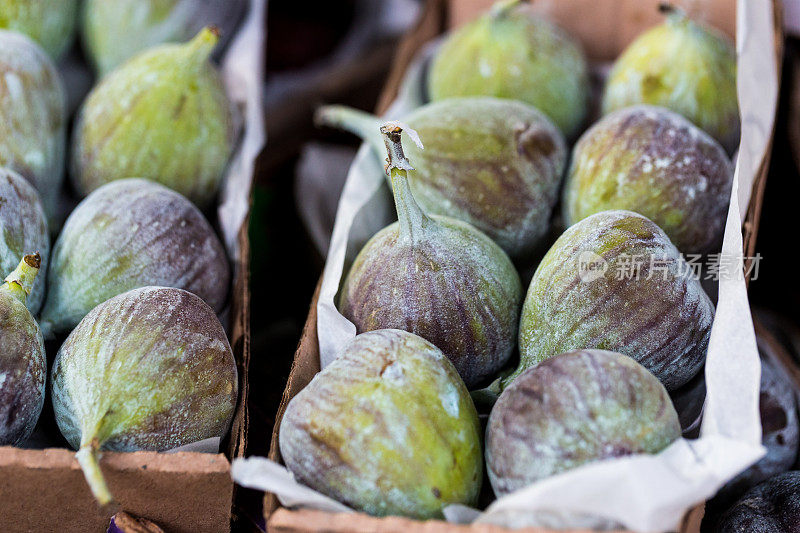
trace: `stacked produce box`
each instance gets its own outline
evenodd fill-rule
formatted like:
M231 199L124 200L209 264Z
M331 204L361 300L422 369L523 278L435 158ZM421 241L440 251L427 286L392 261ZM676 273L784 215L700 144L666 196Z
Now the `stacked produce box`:
M220 73L221 41L233 36L248 11L249 1L27 1L3 0L0 4L0 260L4 282L0 287L0 492L0 525L4 531L48 530L79 531L105 529L113 512L126 510L181 530L216 531L229 525L232 491L226 458L218 452L242 453L247 361L246 213L232 214L216 206L232 199L225 183L237 180L239 203L248 204L250 176L241 177L241 160L258 154L241 152L242 139L260 144L242 125L254 116L250 101L229 92L230 81ZM63 59L78 34L95 83L71 117L66 81L75 79L77 51ZM198 516L188 516L182 498L199 500ZM152 454L176 450L214 453ZM72 447L74 455L56 447Z

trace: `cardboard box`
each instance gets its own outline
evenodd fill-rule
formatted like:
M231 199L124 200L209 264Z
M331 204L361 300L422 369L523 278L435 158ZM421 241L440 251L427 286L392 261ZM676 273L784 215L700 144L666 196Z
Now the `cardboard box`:
M532 7L543 9L562 26L584 43L591 60L602 61L612 59L641 31L660 20L656 14L657 0L531 0ZM434 533L500 533L508 529L487 525L463 526L435 520L421 522L399 517L377 518L362 513L338 514L303 509L291 510L282 507L274 495L269 493L265 495L264 508L268 533L325 531L331 533L346 532L397 532L416 531ZM463 23L493 4L491 0L428 0L418 23L404 38L400 44L386 85L375 111L379 114L385 111L396 97L406 70L423 46L449 28ZM269 459L282 463L278 442L280 423L288 403L320 371L319 344L317 332L317 305L320 287L318 283L294 359L272 435ZM744 256L753 256L770 155L771 143L760 163L743 227ZM710 0L705 2L674 2L686 6L688 11L733 36L736 25L734 0ZM775 22L774 58L780 75L783 50L783 40L780 6L778 0L772 0ZM699 533L704 507L700 505L687 512L680 527L680 533ZM549 533L548 529L535 528L518 530L533 533ZM583 17L584 13L592 13L592 17Z

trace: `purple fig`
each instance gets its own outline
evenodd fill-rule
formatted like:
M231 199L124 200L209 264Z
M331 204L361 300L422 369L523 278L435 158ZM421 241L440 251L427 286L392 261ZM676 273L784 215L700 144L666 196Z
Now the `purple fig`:
M449 504L475 505L480 489L483 471L479 419L467 389L453 366L437 347L421 338L405 331L386 329L361 334L350 342L336 360L318 374L288 405L280 427L279 441L282 458L298 481L358 510L374 515L400 515L423 519L442 516L442 509Z
M378 329L397 328L417 334L438 346L452 362L467 385L471 387L500 370L510 357L514 347L522 288L518 274L510 260L500 247L478 230L468 224L446 217L425 214L416 202L410 190L407 173L414 170L402 152L400 129L395 123L388 123L381 128L385 136L390 159L388 164L399 221L381 230L360 251L342 286L339 308L344 316L354 323L359 333Z
M716 533L800 533L800 471L791 471L773 477L750 490L724 514L716 528Z
M44 402L46 371L45 350L42 335L37 324L24 304L31 290L40 266L40 256L36 254L25 256L15 271L8 275L0 288L0 445L17 444L30 436L42 410Z
M66 440L78 451L76 455L94 496L102 506L113 501L98 464L99 450L129 451L144 450L163 451L213 437L223 437L227 431L235 408L238 392L237 369L231 349L222 326L211 308L197 296L180 289L160 287L142 287L116 296L94 308L69 335L57 354L52 371L52 398L56 421Z
M656 454L680 437L680 424L667 392L663 386L650 372L630 358L621 354L600 350L583 350L562 354L547 360L521 374L501 395L491 412L486 433L486 460L489 478L496 495L501 496L553 475L596 461L641 453Z

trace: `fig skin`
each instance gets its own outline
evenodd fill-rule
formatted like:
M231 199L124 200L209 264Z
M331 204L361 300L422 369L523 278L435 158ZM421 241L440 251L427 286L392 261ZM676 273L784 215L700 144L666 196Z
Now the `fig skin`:
M576 349L593 348L616 351L632 357L656 376L668 390L674 391L691 380L704 365L715 308L698 281L664 232L650 220L636 213L625 211L608 211L593 215L570 227L556 242L542 260L533 277L523 306L519 334L520 364L516 372L504 380L505 387L522 371L560 353ZM580 270L579 263L588 259L607 265L606 271ZM636 256L641 258L639 275L621 276ZM650 270L652 256L654 270Z
M283 460L298 481L360 511L379 516L400 515L419 519L442 518L442 508L449 504L475 505L480 489L483 469L479 419L468 391L450 362L434 344L405 331L386 329L361 334L351 341L336 360L318 374L288 405L280 427L279 444Z
M425 215L410 192L407 174L413 169L401 151L399 127L388 123L383 128L390 153L390 172L399 220L383 229L371 238L359 253L344 281L339 302L339 311L355 325L358 333L379 329L394 328L417 334L439 347L453 363L469 388L499 371L508 360L514 348L522 290L519 276L509 258L498 245L474 227L451 218Z
M162 45L143 52L104 77L88 96L80 110L75 128L71 165L75 189L83 196L111 181L128 177L140 177L156 181L184 195L201 208L208 207L216 195L235 142L236 128L233 105L228 99L220 76L208 59L217 43L219 37L207 27L188 43Z
M41 318L41 325L46 334L70 331L96 306L114 296L138 287L153 285L181 288L196 294L218 313L224 306L229 287L230 271L226 253L214 231L203 215L189 200L161 185L144 179L125 179L112 182L98 189L81 202L68 219L54 246L48 280L48 292Z
M500 497L540 480L594 461L641 453L656 454L681 436L680 424L667 392L661 383L643 367L627 356L602 350L582 350L558 355L525 371L501 395L491 412L486 432L486 461L489 478L496 495Z
M800 533L800 471L790 471L773 477L750 490L723 515L715 530L718 533L756 532L761 533Z
M36 278L25 303L32 315L36 315L41 307L44 296L45 282L50 246L46 217L38 193L26 180L11 170L0 168L0 272L10 272L18 265L19 259L28 251L37 250L41 259L41 272Z
M0 30L0 166L17 172L32 184L39 193L52 230L57 229L58 202L63 182L65 158L66 92L59 74L53 62L38 45L25 36L14 32Z
M195 295L180 289L160 287L143 287L115 296L93 309L72 332L61 347L53 363L51 386L55 417L62 434L74 449L96 499L103 506L112 501L97 462L99 449L121 451L151 450L163 451L212 437L221 437L228 431L238 396L237 369L231 349L222 326L211 308Z
M550 118L569 139L576 135L586 116L589 96L589 80L587 63L580 45L564 31L552 23L529 12L517 1L499 2L486 14L449 34L434 58L428 75L428 93L432 101L462 96L492 96L522 101L538 109Z
M206 25L211 24L219 28L223 39L234 34L235 27L247 8L247 0L115 0L111 2L104 0L85 0L82 12L82 30L83 44L99 75L106 74L139 52L160 44L188 40Z
M0 0L0 29L6 29L25 34L40 45L49 55L54 60L58 60L67 50L73 41L78 11L78 0Z
M521 102L488 97L450 98L426 105L413 112L403 120L424 139L425 149L421 150L406 137L405 150L416 171L408 176L412 193L422 209L428 213L451 217L473 225L492 239L511 257L525 257L541 245L549 230L551 217L566 163L566 144L559 130L539 111ZM328 106L317 112L317 122L350 130L370 142L382 158L385 151L378 129L382 121L377 117L340 106Z
M25 256L18 266L0 286L0 446L19 444L31 435L44 405L46 373L46 361L43 337L35 320L24 304L41 264L39 254Z
M607 80L601 110L605 114L636 104L649 104L665 107L685 117L713 137L724 146L729 154L738 146L740 129L736 83L736 53L732 42L725 36L712 28L704 28L694 22L679 10L672 9L665 22L648 30L631 43L616 61Z
M680 116L664 108L640 105L620 110L603 118L585 133L575 146L563 193L563 210L566 226L571 225L594 213L615 209L631 210L648 217L662 228L680 251L688 254L716 252L721 245L730 197L734 168L722 147L709 136Z

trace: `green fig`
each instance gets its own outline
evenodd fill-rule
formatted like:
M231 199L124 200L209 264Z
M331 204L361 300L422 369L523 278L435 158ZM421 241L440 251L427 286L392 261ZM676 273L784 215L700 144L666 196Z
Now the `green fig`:
M451 33L436 54L428 74L428 94L433 101L460 96L492 96L520 100L538 109L550 118L568 138L574 136L582 125L588 109L589 81L587 62L579 44L560 28L550 22L527 11L519 0L505 0L495 4L489 12Z
M39 250L42 273L46 272L50 246L49 237L45 215L38 193L29 183L16 173L0 167L0 272L8 272L15 268L19 260L28 250ZM26 304L31 314L36 315L41 307L45 286L45 277L43 273L37 277L26 299Z
M0 0L0 29L6 29L18 32L26 35L35 41L55 60L59 59L69 47L73 40L78 8L78 0Z
M93 495L102 506L113 500L98 464L99 450L129 451L144 450L164 451L208 438L224 436L230 424L238 396L237 369L231 349L222 326L213 311L198 297L181 289L158 287L143 287L116 296L94 308L72 332L61 347L53 364L51 388L56 421L63 435L74 449Z
M736 82L736 54L732 43L722 34L711 28L704 28L695 23L681 11L668 6L663 8L668 11L667 21L648 30L631 43L616 61L608 78L602 103L602 110L604 114L636 104L650 104L665 107L685 117L717 140L731 153L738 144L740 131Z
M656 224L639 214L625 211L606 211L591 216L572 226L560 237L543 258L533 277L523 306L519 334L520 365L516 372L504 380L505 387L526 369L566 351L592 348L615 351L631 357L648 369L671 391L689 382L704 364L714 313L714 307L693 272L666 235Z
M156 183L141 179L123 179L102 186L81 202L67 220L54 246L48 278L48 292L40 323L46 335L71 330L97 305L114 296L135 288L153 284L184 289L196 294L217 312L222 310L229 288L230 271L226 253L221 243L202 213L183 196Z
M441 518L443 508L449 504L475 505L482 481L481 431L477 413L467 390L453 366L437 347L417 336L400 330L387 329L361 334L350 342L336 360L323 370L289 402L280 426L279 445L283 460L298 481L360 511L379 516L400 515L420 519Z
M563 193L563 212L566 225L571 225L595 213L617 209L634 211L649 218L663 229L680 251L689 254L716 253L721 245L731 192L734 168L721 146L709 136L682 117L664 108L640 105L617 111L606 116L584 133L575 146Z
M410 190L408 172L414 170L402 152L400 123L388 123L381 127L389 154L387 170L390 174L399 221L383 229L371 238L357 256L342 286L339 307L341 313L354 323L358 332L389 328L403 329L421 336L439 347L452 362L467 385L471 387L500 370L510 357L514 347L522 289L519 276L507 255L488 237L470 225L451 218L425 214L416 202Z
M486 461L489 478L495 493L499 497L543 479L595 461L642 453L655 455L681 436L678 416L663 385L648 371L630 358L618 353L600 350L582 350L559 355L526 370L501 395L491 412L486 432Z
M84 195L111 181L128 177L139 177L154 180L184 195L202 208L209 206L217 192L234 145L236 133L233 104L228 99L220 76L208 59L218 41L217 33L207 27L186 45L167 44L143 52L103 78L88 96L79 113L74 133L71 174L78 192Z
M549 230L552 211L566 162L566 144L558 129L537 110L520 102L489 97L454 98L428 104L416 110L403 120L425 140L426 150L420 150L412 143L405 143L408 156L414 163L416 171L408 176L413 195L425 212L451 217L471 224L491 238L512 257L523 257L539 246ZM380 155L385 152L379 132L380 119L362 112L339 106L321 108L317 115L318 122L350 130L370 142Z
M66 92L53 61L32 41L21 34L0 30L0 166L16 171L30 182L39 193L53 231L57 228L58 203L64 176L66 112Z
M86 0L83 5L82 20L82 33L84 46L99 73L106 74L137 53L154 46L169 42L181 42L189 39L204 26L211 24L220 28L223 37L233 35L236 24L248 5L246 0Z
M0 446L19 444L32 433L44 405L46 366L45 350L42 335L36 322L24 304L31 290L40 265L39 254L25 256L17 268L8 276L0 287Z

